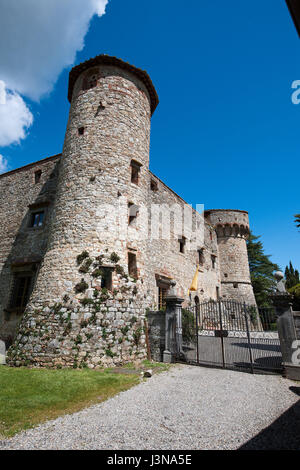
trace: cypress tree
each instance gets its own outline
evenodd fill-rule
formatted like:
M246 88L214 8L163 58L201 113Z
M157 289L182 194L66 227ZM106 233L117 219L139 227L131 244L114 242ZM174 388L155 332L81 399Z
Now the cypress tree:
M300 283L299 273L297 269L296 271L293 266L291 260L288 267L287 265L285 271L286 285L287 289L289 289L295 286Z
M278 265L274 263L269 259L270 255L265 254L262 242L259 240L261 236L256 236L251 233L247 241L247 246L251 279L257 304L260 307L267 307L271 305L270 295L274 291L276 284L276 280L273 273L279 269Z

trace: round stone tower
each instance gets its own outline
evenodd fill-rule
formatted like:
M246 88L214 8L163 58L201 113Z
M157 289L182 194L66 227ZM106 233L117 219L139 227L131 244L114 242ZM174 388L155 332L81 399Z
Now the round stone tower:
M221 296L226 299L232 299L252 305L256 304L250 277L247 249L246 242L250 232L249 227L249 223L248 212L237 210L216 210L205 211L206 220L213 225L217 234L220 269L221 273Z
M150 125L151 117L158 103L158 97L150 78L147 73L119 59L105 55L101 55L73 68L70 73L68 97L71 105L62 158L60 164L57 194L51 223L48 247L31 300L31 304L61 301L62 296L74 293L74 287L80 280L81 275L76 267L76 257L85 250L92 256L115 252L120 258L120 263L127 273L129 249L137 260L137 268L143 276L143 257L146 241L129 242L128 235L128 221L127 212L125 223L116 218L118 210L122 204L127 209L127 205L146 206L148 190L148 181L147 174L149 163ZM119 231L115 234L116 222Z

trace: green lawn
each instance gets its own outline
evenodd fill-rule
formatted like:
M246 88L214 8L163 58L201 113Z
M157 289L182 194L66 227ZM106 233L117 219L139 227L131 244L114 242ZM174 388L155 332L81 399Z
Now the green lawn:
M125 373L119 374L114 373L113 370L97 371L86 369L81 370L65 369L57 370L41 369L11 368L4 366L0 366L0 437L9 437L22 430L30 428L37 424L64 414L75 412L94 403L98 403L120 392L128 389L139 382L139 376Z

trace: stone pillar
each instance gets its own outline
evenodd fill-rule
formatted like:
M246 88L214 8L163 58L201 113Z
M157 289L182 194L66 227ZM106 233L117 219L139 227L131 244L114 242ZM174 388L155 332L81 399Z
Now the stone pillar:
M182 304L184 300L176 295L175 288L176 282L172 281L169 295L166 298L165 332L165 349L163 353L163 362L170 363L175 361L175 357L182 354L182 347L181 343L182 339L182 327L181 322Z
M0 365L4 365L6 362L6 347L4 341L1 341L0 339Z
M286 282L284 279L284 273L278 271L273 274L277 281L276 290L272 296L271 294L271 299L276 311L277 316L284 314L288 310L289 310L292 305L293 296L286 291L286 285L285 287Z
M280 341L280 345L283 359L284 375L287 379L300 381L300 312L294 312L291 307L287 311L280 316L277 321L278 331Z
M288 310L292 307L292 301L293 297L290 294L287 293L283 294L275 294L271 296L272 303L274 306L276 310L276 314L278 317L282 315Z
M151 355L151 359L157 362L161 362L163 359L163 353L165 349L165 312L157 311L151 311L147 313L147 317L149 340L150 349Z

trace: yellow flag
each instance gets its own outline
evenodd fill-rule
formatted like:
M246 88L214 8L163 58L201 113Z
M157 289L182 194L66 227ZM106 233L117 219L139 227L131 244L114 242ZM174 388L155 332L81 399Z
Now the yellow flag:
M199 264L198 264L196 269L196 273L195 274L191 285L188 291L188 293L193 291L197 291L198 287L198 272Z

